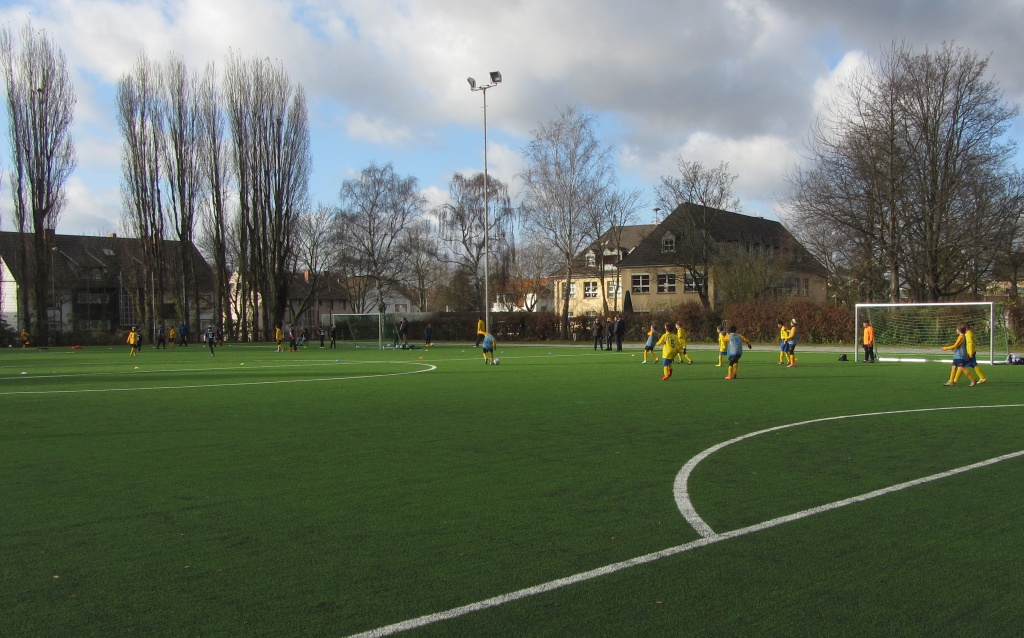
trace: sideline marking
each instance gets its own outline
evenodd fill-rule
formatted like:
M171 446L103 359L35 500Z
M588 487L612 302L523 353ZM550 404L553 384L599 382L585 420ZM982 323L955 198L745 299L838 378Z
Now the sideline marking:
M823 505L779 517L753 525L720 534L712 531L698 540L562 578L444 611L426 615L348 636L350 638L379 638L484 610L558 589L717 543L721 541L736 538L829 511L976 469L1024 456L1024 449L1004 455ZM992 406L970 406L892 411L822 418L775 427L745 435L709 448L687 463L684 469L698 458L705 458L715 451L729 444L760 434L812 423L869 416L962 409L1021 408L1024 403Z
M0 396L68 394L159 390L194 389L267 385L337 381L402 376L433 371L437 369L434 365L416 362L404 362L399 365L413 365L424 366L423 369L406 372L389 373L305 379L276 380L228 383L139 387L86 389L66 390L11 391L5 392L0 392Z

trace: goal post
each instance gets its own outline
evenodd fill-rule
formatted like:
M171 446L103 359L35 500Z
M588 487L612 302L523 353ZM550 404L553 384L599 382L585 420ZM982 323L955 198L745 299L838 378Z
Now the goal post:
M1005 313L999 304L992 302L951 302L947 303L860 303L855 305L854 344L854 361L862 359L862 326L864 321L869 321L875 330L876 358L881 361L949 361L952 355L941 350L942 345L952 344L956 338L956 330L959 323L966 322L970 325L975 338L977 357L980 363L995 364L997 354L1004 358L1008 351L1008 338Z
M394 315L387 313L352 313L348 314L332 314L332 324L338 332L339 342L348 342L354 347L370 347L380 349L394 346L397 342L398 334Z

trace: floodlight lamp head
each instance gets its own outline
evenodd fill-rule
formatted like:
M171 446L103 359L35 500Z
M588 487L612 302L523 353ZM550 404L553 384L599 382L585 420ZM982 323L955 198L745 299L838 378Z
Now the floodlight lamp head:
M492 71L490 74L490 79L492 84L498 84L502 82L502 77L500 72L496 71Z
M467 81L471 88L471 90L476 90L477 84L474 78L468 76Z

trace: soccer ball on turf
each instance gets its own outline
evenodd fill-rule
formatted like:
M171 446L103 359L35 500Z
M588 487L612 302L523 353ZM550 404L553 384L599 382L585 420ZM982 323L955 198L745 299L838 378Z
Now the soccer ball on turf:
M500 364L500 360L499 358L495 358L493 361L494 366L495 365L499 365Z

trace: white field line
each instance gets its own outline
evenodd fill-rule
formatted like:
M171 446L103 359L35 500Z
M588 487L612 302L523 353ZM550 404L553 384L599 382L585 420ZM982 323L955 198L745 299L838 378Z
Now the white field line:
M696 466L712 454L732 444L761 435L795 427L823 422L901 414L940 411L975 409L1016 408L1024 407L1024 404L1010 404L1012 405L943 407L906 410L887 411L828 417L803 421L774 427L746 434L718 444L707 449L690 459L678 473L674 483L674 496L679 510L688 523L703 537L709 537L717 534L697 513L692 503L688 490L688 480Z
M414 365L423 366L423 369L404 372L328 377L305 379L273 380L244 382L191 384L183 385L112 388L62 390L16 391L0 392L0 396L71 394L161 390L192 389L207 389L227 387L255 386L336 381L344 381L361 379L395 377L433 371L437 369L434 365L416 362L395 362L404 365Z
M779 517L750 526L719 534L712 531L704 524L709 533L694 541L548 582L433 614L426 615L352 635L348 638L379 638L418 628L548 592L710 545L724 540L736 538L871 499L1015 458L1024 457L1022 450L943 472ZM812 423L860 417L954 409L1019 408L1024 404L989 406L969 406L957 408L934 408L884 412L823 418L771 428L743 436L712 447L694 458L683 467L694 465L694 459L702 459L726 445L760 434Z

